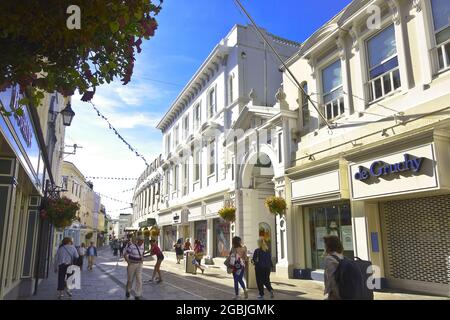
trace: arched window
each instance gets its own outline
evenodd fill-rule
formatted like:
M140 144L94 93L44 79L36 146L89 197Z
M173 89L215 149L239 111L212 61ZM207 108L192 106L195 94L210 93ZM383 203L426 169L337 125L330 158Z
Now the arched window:
M308 103L308 99L307 94L308 96L308 86L306 82L303 82L301 86L303 90L301 92L301 103L302 115L302 119L303 127L305 127L309 125L310 116L309 112Z

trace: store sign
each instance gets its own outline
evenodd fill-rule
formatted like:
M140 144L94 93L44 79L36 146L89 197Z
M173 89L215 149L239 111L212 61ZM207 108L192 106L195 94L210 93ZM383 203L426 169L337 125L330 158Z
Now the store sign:
M434 143L424 145L404 150L377 158L355 163L349 165L349 176L351 183L351 190L352 198L356 200L393 196L411 193L421 191L434 190L439 188L439 181L437 168L438 164L436 160Z
M406 153L403 155L404 161L399 162L392 164L390 164L380 160L378 160L372 163L369 168L363 166L359 166L359 171L355 173L354 178L357 180L364 181L370 178L377 178L383 176L388 176L399 173L411 171L415 173L420 171L425 158L424 157L416 158Z

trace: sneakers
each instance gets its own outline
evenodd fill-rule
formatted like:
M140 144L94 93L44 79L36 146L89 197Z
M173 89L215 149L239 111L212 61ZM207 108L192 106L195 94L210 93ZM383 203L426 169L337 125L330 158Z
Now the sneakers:
M244 298L247 299L248 299L248 291L246 290L244 290Z
M69 297L72 297L72 292L68 289L66 289L66 292Z
M158 284L162 282L162 279L158 279L156 282L157 284L158 282Z
M239 295L236 295L231 299L235 300L239 300Z
M141 298L137 296L135 296L135 300L141 300Z
M260 295L258 295L257 298L259 300L264 300L264 296Z
M128 292L126 292L126 298L129 298L130 297L130 293Z
M270 291L270 296L273 300L274 296L274 292L272 291Z

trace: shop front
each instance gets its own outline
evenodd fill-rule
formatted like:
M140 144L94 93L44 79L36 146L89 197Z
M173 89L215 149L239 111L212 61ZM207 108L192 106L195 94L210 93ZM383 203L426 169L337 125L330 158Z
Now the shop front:
M290 244L291 255L287 257L289 262L290 276L297 278L323 280L324 259L325 253L324 237L328 235L337 235L344 245L344 255L350 258L355 257L352 227L352 213L348 190L347 167L347 161L341 160L294 173L291 177L291 195L293 218L292 227L288 229L289 237L296 245Z
M449 230L450 222L450 133L442 131L434 131L430 141L418 140L409 140L408 145L394 146L369 153L370 157L349 164L349 177L351 181L351 194L355 211L358 211L358 216L365 218L366 228L356 229L356 236L361 242L366 241L366 250L360 245L360 255L365 255L376 265L380 267L383 285L393 288L438 295L450 296L450 234Z
M214 257L219 257L223 258L228 256L230 251L230 223L220 218L213 219L214 233L214 249L213 253Z

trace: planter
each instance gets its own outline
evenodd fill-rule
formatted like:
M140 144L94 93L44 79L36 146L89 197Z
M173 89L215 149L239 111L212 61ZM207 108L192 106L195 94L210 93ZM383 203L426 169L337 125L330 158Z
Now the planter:
M220 217L226 221L230 222L234 222L236 218L236 208L232 207L225 207L221 209L220 209L218 213Z
M266 198L265 203L266 208L273 214L282 216L286 213L287 205L285 199L284 199L280 197L273 196L271 197Z
M76 214L80 207L78 203L72 201L65 197L54 199L47 198L42 201L40 213L41 218L46 219L51 223L57 228L64 228L70 226L75 219L77 218Z

